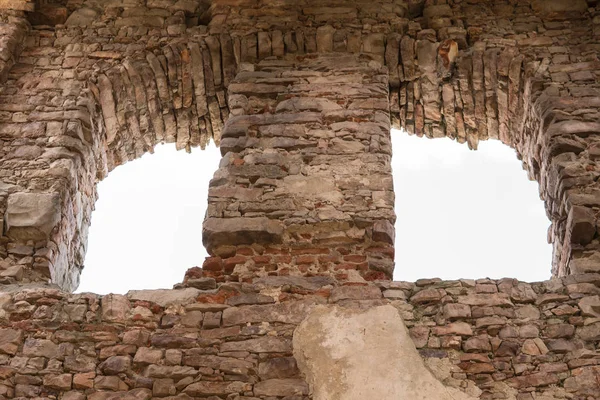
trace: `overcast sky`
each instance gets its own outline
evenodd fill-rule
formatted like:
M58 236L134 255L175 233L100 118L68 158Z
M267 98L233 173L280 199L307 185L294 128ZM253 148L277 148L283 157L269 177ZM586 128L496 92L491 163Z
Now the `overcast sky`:
M514 277L527 282L550 278L551 247L546 241L549 223L538 195L538 183L529 181L513 150L497 141L482 142L478 151L469 151L466 146L444 139L429 140L394 131L392 135L394 143L393 167L396 198L396 260L395 279L413 281L420 278L439 277L445 279L493 277ZM130 289L168 288L181 281L187 268L201 265L206 254L201 241L202 223L206 208L208 183L220 159L219 151L213 146L204 151L195 148L191 154L176 151L173 144L157 146L154 152L115 169L98 187L99 197L93 214L88 243L88 252L78 292L125 293Z

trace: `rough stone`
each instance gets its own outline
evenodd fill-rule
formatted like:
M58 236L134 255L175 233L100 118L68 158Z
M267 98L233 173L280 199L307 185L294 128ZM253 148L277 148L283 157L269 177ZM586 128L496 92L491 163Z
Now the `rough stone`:
M472 397L456 389L446 386L439 381L426 369L411 340L396 309L390 306L377 307L367 311L348 310L334 306L319 306L298 327L294 334L294 354L302 371L306 375L315 399L320 400L339 398L350 399L360 399L373 396L382 398L441 399L468 399ZM365 359L358 350L370 348L370 357Z
M193 301L199 295L200 290L193 288L186 288L184 289L166 289L144 290L132 290L127 293L127 297L131 300L149 301L157 304L163 307L165 307L176 304L185 304Z
M60 220L60 199L58 194L40 193L13 193L8 198L6 212L4 218L7 235L17 240L39 240L46 239L52 230Z

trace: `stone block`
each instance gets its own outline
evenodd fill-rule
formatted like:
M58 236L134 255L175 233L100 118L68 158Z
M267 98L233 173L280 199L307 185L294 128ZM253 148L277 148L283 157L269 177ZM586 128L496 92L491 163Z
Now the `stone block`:
M293 357L279 357L270 359L264 361L259 364L258 373L261 379L275 379L288 378L296 376L300 373L299 372L296 361Z
M375 241L379 241L388 243L393 245L395 240L395 229L393 225L390 221L386 220L379 220L374 223L373 230L373 234L372 239Z
M60 203L60 196L56 193L14 193L8 196L7 207L4 219L6 225L7 235L11 238L17 240L42 240L47 238L52 230L60 220L61 216Z
M571 1L555 0L532 0L532 7L535 12L545 16L558 14L562 13L573 12L578 12L582 13L587 11L587 4L585 0L575 0Z
M193 397L223 396L230 394L237 393L250 390L251 386L250 384L244 382L232 381L218 382L200 381L188 385L182 392Z
M131 367L131 357L127 356L113 356L108 358L103 362L99 365L99 369L106 375L115 375L121 373L126 373Z
M374 286L342 286L336 287L332 290L329 300L332 304L342 300L364 300L381 299L382 295L381 291L378 287Z
M14 265L0 272L0 277L6 277L13 278L18 281L22 280L24 269L25 268L21 265Z
M39 357L54 358L58 356L59 352L58 345L50 340L44 339L36 339L30 338L25 341L23 348L23 354L27 356L34 357Z
M121 295L114 294L110 294L103 297L101 301L102 311L102 318L107 321L124 321L130 308L129 300L125 296Z
M569 262L569 267L572 274L580 274L600 272L600 253L595 252L590 254L584 254L584 256L580 258L571 259Z
M163 354L163 349L154 349L146 347L139 347L137 351L133 360L134 363L147 364L158 364L162 358Z
M304 381L300 379L271 379L269 380L259 382L254 385L254 395L259 396L291 396L308 395L309 391L308 384Z
M443 310L444 317L451 320L454 319L471 318L471 310L470 306L462 304L449 303L444 305Z
M581 310L582 315L587 317L591 317L600 318L600 296L596 295L597 296L591 296L585 297L578 301L578 305Z
M584 137L600 132L600 122L583 121L575 120L564 120L566 121L557 122L549 126L547 130L546 134L550 136L563 135L567 136L572 135Z
M513 305L508 295L504 293L495 293L493 294L471 294L464 296L459 296L459 302L463 304L474 306L511 306Z
M184 304L192 302L200 294L200 290L193 288L187 288L183 289L166 289L144 290L132 290L127 293L127 298L133 301L147 301L155 303L163 307L175 304Z
M233 342L226 342L221 345L221 352L232 351L245 351L257 353L287 353L292 351L292 346L290 338L274 336L265 336L259 338Z
M578 206L572 206L568 216L568 220L567 225L571 232L571 243L585 245L591 242L596 232L596 220L594 212L590 208Z
M209 253L216 247L221 245L232 244L275 243L281 243L284 230L282 222L264 217L258 217L254 218L208 218L204 221L203 228L203 243Z
M67 391L71 389L72 381L72 374L61 374L59 375L48 375L44 376L43 383L45 387L56 390L63 391Z
M20 330L10 329L0 329L0 354L5 354L14 355L17 353L19 346L23 339L22 333Z
M98 17L98 11L88 7L84 7L74 11L67 19L65 23L66 26L86 26L91 25L94 20Z
M156 379L153 383L153 396L158 397L172 396L176 394L177 391L174 383L173 379Z

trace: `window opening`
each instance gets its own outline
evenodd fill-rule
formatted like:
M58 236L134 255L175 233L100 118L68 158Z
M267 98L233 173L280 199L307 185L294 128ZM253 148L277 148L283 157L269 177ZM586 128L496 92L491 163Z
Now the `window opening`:
M220 158L220 151L212 144L205 150L195 149L190 155L176 150L174 144L156 146L154 154L146 154L139 159L127 163L114 169L107 178L98 184L98 199L92 217L88 240L88 250L78 292L113 293L124 293L132 289L171 288L175 283L182 282L186 269L201 265L206 255L202 242L202 223L206 212L209 181L217 168Z
M547 231L550 223L546 215L543 202L539 197L537 182L529 181L514 150L496 140L480 142L478 151L469 151L467 146L445 138L430 140L395 130L392 134L393 150L393 172L396 201L395 280L412 281L422 278L468 279L512 277L524 281L539 281L549 279L551 275L552 247L547 241Z

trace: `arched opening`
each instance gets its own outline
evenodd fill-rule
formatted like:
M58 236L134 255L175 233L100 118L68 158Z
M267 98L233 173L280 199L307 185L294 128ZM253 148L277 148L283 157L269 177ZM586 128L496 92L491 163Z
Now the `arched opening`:
M443 279L512 277L525 281L538 281L550 278L552 263L552 246L547 243L547 231L550 224L545 212L543 201L539 198L537 182L530 181L512 149L498 141L492 140L481 142L477 151L469 151L467 147L445 138L431 141L395 130L392 134L394 156L392 161L396 201L396 257L395 280L414 281L420 278L438 277Z
M124 293L132 289L169 288L181 281L187 268L201 265L206 255L201 239L202 225L207 205L208 185L214 169L220 159L220 153L214 145L210 145L203 151L197 150L188 155L176 150L173 144L156 146L154 155L148 153L113 170L107 178L98 184L98 197L89 232L87 254L78 292L113 293Z

